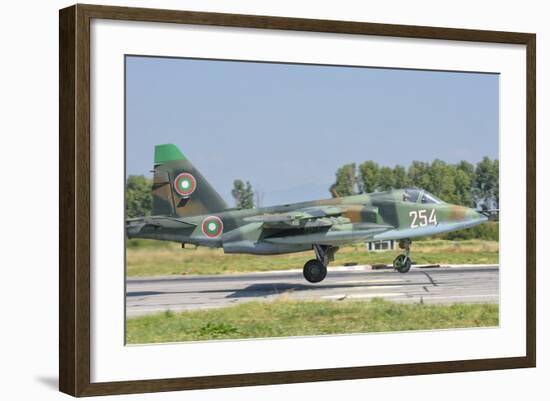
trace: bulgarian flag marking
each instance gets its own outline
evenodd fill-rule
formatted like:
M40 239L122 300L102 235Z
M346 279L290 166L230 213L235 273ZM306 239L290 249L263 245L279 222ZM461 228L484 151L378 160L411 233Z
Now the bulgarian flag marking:
M209 216L204 219L201 226L204 235L210 238L214 238L219 237L223 230L223 222L219 217L215 216Z
M196 188L196 181L192 174L186 173L181 173L175 178L174 185L175 189L178 194L184 197L190 196L194 192Z

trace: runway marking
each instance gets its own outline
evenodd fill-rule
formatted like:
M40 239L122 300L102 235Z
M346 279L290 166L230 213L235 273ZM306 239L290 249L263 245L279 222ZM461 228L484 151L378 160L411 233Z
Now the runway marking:
M457 269L431 269L428 274L418 269L405 276L390 271L386 272L376 271L338 273L319 286L311 286L304 282L300 274L288 274L290 271L281 271L279 275L271 272L238 275L210 276L164 277L128 280L126 312L128 317L162 312L166 310L183 311L226 307L253 300L269 302L276 299L284 293L289 299L298 300L311 298L328 302L336 302L347 299L366 302L376 297L385 298L394 302L418 302L421 298L426 303L479 303L500 302L498 289L499 279L498 267L491 269L469 266ZM430 275L437 287L429 283Z
M400 282L403 280L401 279L374 279L372 280L355 280L339 281L334 283L337 284L367 284L375 283L396 282Z
M322 296L321 298L326 299L361 299L365 298L386 297L393 297L406 295L403 293L377 293L375 294L342 294Z
M374 294L354 294L349 296L349 298L360 299L366 298L383 297L390 297L403 296L406 294L404 293L376 293Z
M498 294L494 293L496 294L490 294L470 295L459 295L439 296L426 296L428 300L429 299L440 299L461 298L494 298L496 295L498 298Z
M136 309L129 311L127 311L126 315L132 317L139 314L155 312L164 312L168 311L175 312L182 312L191 311L199 309L203 310L204 309L209 309L213 306L207 305L193 306L190 308L187 306L171 306L171 307L161 308L155 308L147 309L149 308L140 309ZM214 307L218 308L222 308L231 306L233 304L221 304Z
M370 287L369 290L375 290L373 291L380 290L390 289L397 288L402 288L406 286L400 285L382 285L384 286Z

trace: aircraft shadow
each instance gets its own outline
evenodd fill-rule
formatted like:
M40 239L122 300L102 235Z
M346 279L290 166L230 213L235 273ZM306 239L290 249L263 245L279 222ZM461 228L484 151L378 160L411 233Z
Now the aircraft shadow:
M261 297L274 295L278 295L289 292L299 292L321 290L339 289L365 287L373 288L377 288L395 285L395 284L374 284L369 285L347 284L307 285L309 284L290 284L286 283L276 284L267 284L257 283L241 289L237 289L225 297L228 298L238 298ZM412 285L416 286L423 285L416 282L414 283L399 283L399 285ZM218 292L219 290L204 291L207 292Z
M286 283L256 283L243 288L225 289L200 290L196 291L139 291L127 292L127 297L133 297L176 294L182 294L199 293L203 294L214 293L230 293L224 298L245 298L262 297L282 294L288 292L296 292L318 290L354 288L363 287L375 288L392 287L396 283L362 284L331 284L319 285L294 283L296 284ZM398 286L418 286L427 285L432 286L435 284L429 280L424 283L414 282L399 282Z

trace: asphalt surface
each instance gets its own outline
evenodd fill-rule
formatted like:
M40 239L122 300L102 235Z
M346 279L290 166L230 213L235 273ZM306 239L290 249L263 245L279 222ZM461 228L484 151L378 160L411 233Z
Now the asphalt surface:
M312 285L304 279L300 271L238 274L205 276L191 276L136 278L127 279L126 314L130 317L169 310L176 311L224 307L252 300L271 300L281 296L291 299L308 300L319 300L370 299L378 296L395 302L414 303L497 303L499 299L499 267L495 266L470 266L427 268L413 267L408 273L403 274L390 270L372 270L368 267L338 268L330 268L325 281Z

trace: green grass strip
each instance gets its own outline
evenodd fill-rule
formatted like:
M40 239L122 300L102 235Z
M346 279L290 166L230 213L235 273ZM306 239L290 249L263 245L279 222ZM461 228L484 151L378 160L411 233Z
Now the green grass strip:
M255 338L380 332L498 326L499 320L499 307L495 304L458 304L448 305L400 304L376 298L369 301L305 301L277 300L270 302L245 302L231 307L174 313L170 311L158 314L127 319L127 343L132 344L187 341L194 340L234 339Z
M312 259L314 256L313 251L270 256L261 256L238 254L224 254L221 249L187 247L183 249L177 244L158 241L132 240L127 242L126 254L127 272L128 277L193 274L220 274L295 269L301 269L307 260ZM455 241L443 240L414 242L411 255L414 262L421 264L499 264L498 242L478 240ZM392 264L393 260L401 251L367 252L364 243L342 247L336 254L336 260L331 263L331 267L348 263L363 264Z

